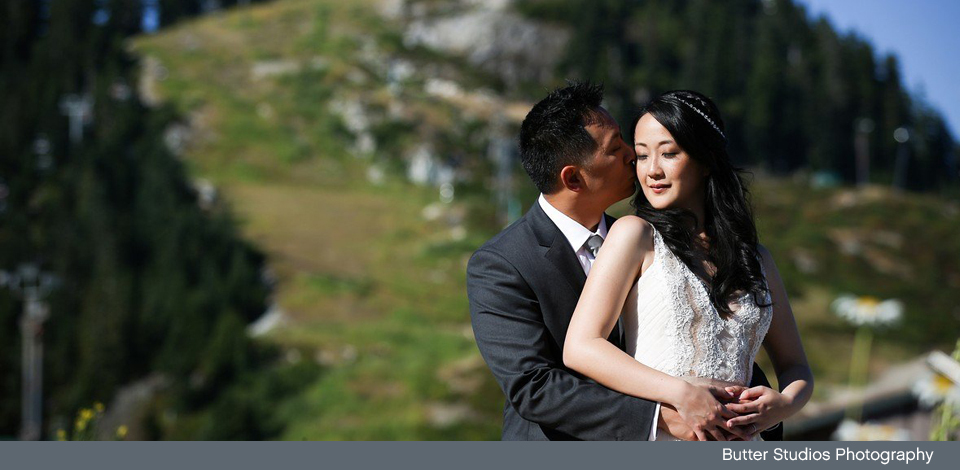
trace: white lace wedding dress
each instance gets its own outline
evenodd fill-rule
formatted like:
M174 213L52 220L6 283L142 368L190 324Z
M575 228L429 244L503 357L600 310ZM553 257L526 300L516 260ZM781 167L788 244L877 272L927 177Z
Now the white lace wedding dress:
M735 314L724 320L711 302L705 285L665 244L659 232L654 230L655 259L630 291L622 313L626 351L643 364L676 377L690 376L716 379L742 385L748 385L752 377L754 359L769 328L772 316L772 307L758 307L749 293L743 295L732 305ZM678 440L673 436L660 429L656 440ZM768 295L763 304L770 304Z

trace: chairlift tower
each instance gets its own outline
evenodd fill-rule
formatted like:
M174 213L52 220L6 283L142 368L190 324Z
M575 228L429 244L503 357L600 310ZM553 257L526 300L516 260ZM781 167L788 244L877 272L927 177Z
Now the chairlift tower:
M63 97L60 102L60 112L69 118L70 139L71 143L76 144L82 142L84 125L88 123L92 120L92 111L93 101L89 93L81 95L77 94L70 94Z
M41 271L35 263L26 263L20 265L15 272L0 271L0 286L7 286L24 301L24 312L20 322L22 341L22 425L20 435L20 440L40 440L42 432L42 376L43 354L42 339L43 325L49 316L49 306L42 300L58 283L56 276Z
M910 150L909 142L911 134L908 128L901 126L896 129L893 134L893 138L898 143L894 170L893 187L896 189L906 189L907 174L910 156Z
M870 135L873 131L875 127L874 121L868 117L864 117L855 121L855 136L854 140L855 158L855 168L856 184L861 187L865 186L869 183L870 163Z
M499 221L505 226L520 217L521 207L517 197L514 176L514 168L516 161L516 144L514 140L507 137L505 129L506 125L506 118L501 114L495 118L491 127L489 149L489 158L494 162L496 170L494 188Z

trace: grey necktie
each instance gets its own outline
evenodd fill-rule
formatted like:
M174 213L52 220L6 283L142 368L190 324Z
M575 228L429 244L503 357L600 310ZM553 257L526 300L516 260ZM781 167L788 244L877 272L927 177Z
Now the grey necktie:
M603 242L603 238L600 236L595 234L586 239L585 245L589 252L596 258L598 252Z

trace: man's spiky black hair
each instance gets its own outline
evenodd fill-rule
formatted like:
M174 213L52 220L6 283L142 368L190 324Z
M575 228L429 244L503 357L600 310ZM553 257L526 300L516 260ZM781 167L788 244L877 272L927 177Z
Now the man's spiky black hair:
M584 165L588 156L597 150L598 145L585 128L595 117L603 99L603 85L577 81L553 91L530 110L521 126L519 145L521 162L525 170L538 189L544 194L551 194L560 189L559 176L561 168L568 165Z

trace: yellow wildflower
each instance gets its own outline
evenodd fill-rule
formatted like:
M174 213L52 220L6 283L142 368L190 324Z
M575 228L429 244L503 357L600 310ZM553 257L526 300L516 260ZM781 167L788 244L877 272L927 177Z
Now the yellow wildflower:
M58 429L57 432L57 440L60 441L66 441L66 433L64 429Z
M128 430L127 426L125 425L120 425L117 429L116 434L118 439L124 439L127 434Z
M103 413L104 411L104 406L102 403L98 402L97 401L94 405L94 409L95 409L97 413Z

